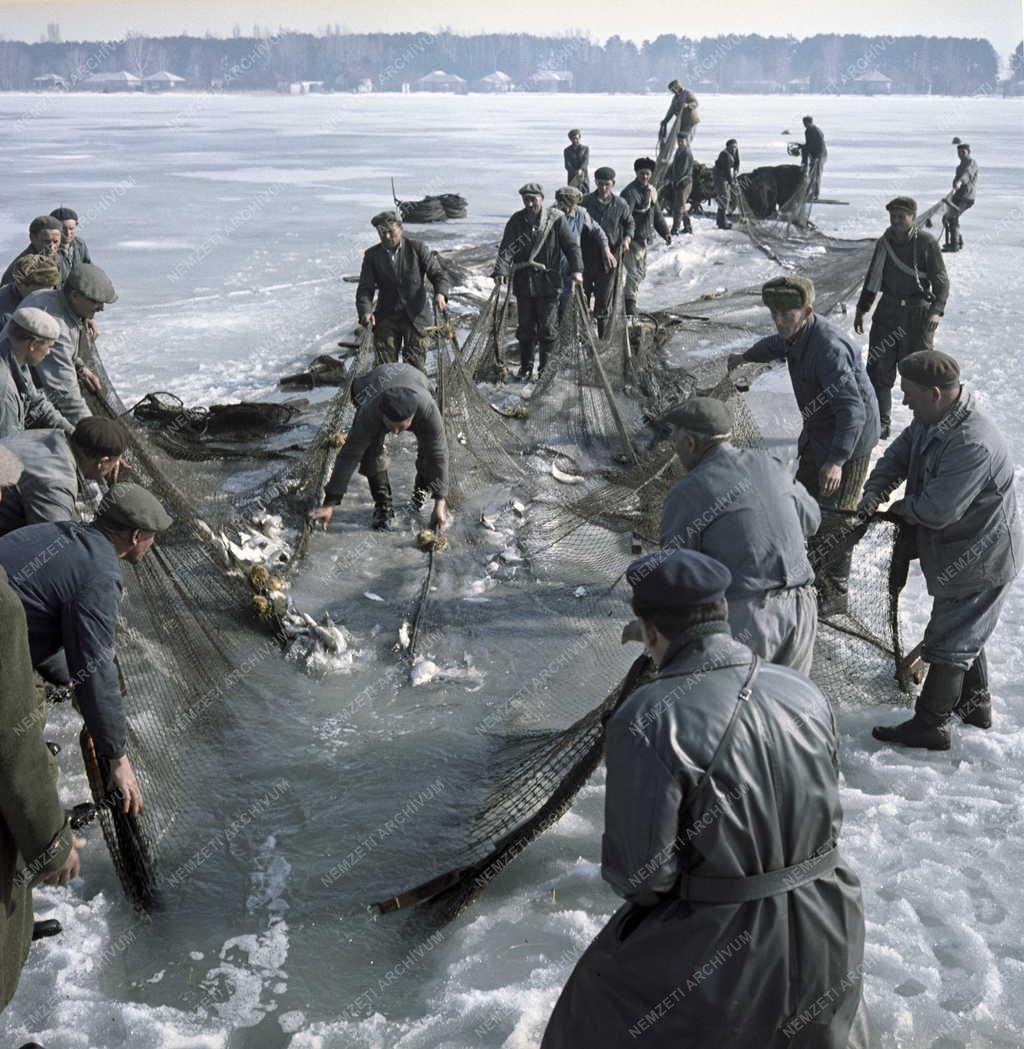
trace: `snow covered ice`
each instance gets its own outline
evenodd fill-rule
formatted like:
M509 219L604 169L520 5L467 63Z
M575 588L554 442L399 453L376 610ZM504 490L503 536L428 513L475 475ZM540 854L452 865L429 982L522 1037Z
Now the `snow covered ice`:
M402 836L371 837L413 789L387 768L363 783L346 782L344 758L357 741L378 740L382 754L423 715L407 706L443 697L440 684L404 701L407 670L396 655L393 667L371 660L317 682L282 665L278 716L299 720L302 742L267 748L265 767L236 768L225 755L225 810L291 774L302 782L254 831L255 859L243 870L230 847L214 852L197 878L194 906L165 920L139 920L122 898L97 830L90 830L81 879L71 890L39 889L36 914L61 918L65 934L34 946L17 995L0 1019L2 1045L36 1039L49 1048L340 1049L528 1049L535 1044L572 965L618 903L599 875L604 775L600 770L559 823L522 854L459 919L436 935L411 923L343 914L311 871L313 862L368 850L362 872L400 857ZM98 319L105 362L126 402L161 388L198 404L275 395L276 379L332 348L354 323L354 286L340 283L374 239L368 216L389 205L392 174L402 198L456 191L471 201L468 220L409 230L443 249L497 238L524 181L538 178L551 192L560 181L565 128L583 126L594 165L611 163L625 186L634 156L651 152L663 97L545 96L61 97L2 94L0 113L61 145L41 157L32 136L11 137L0 195L0 239L8 259L23 247L27 219L62 202L79 211L83 236L121 295ZM864 884L867 931L865 995L886 1049L1018 1049L1024 1042L1024 596L1017 585L989 648L996 723L989 733L956 727L949 754L897 751L870 739L871 724L894 720L887 708L839 710L846 818L841 848ZM851 205L816 208L815 219L829 234L876 237L885 225L884 201L907 192L925 206L947 191L955 164L954 133L970 141L980 168L978 203L962 221L967 250L947 258L953 289L936 345L959 357L965 377L1021 458L1019 307L1024 138L1019 99L706 97L694 152L710 162L726 137L738 138L744 168L786 162L784 130L811 111L829 139L823 194ZM693 236L653 250L640 307L669 306L712 291L758 284L777 270L738 230L726 234L703 220ZM358 614L382 622L403 600L385 589L367 536L345 527L336 550L367 595ZM68 804L86 797L70 712L56 709L47 736L63 741L61 795ZM296 582L300 608L316 618L333 609L329 574ZM916 644L928 615L927 599L917 579L905 600L907 641ZM775 373L760 389L761 401L794 423L785 376ZM491 668L477 660L483 681L446 684L459 703L483 701Z

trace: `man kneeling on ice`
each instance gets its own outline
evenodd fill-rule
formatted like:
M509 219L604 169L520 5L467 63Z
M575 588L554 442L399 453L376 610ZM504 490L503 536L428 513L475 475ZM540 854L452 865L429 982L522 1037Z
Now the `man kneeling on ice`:
M634 561L626 571L648 652L659 668L657 679L635 690L608 721L606 802L601 874L626 901L594 940L571 975L549 1021L541 1049L684 1046L691 1049L839 1049L866 1044L866 1019L860 1006L864 927L859 881L837 855L840 821L836 727L828 700L811 680L789 668L765 663L731 636L724 596L732 577L721 563L694 550L663 550Z
M426 375L408 364L387 363L377 367L352 383L352 396L357 410L346 441L339 451L331 477L326 486L323 506L309 512L310 521L321 521L325 530L346 492L353 473L358 469L367 479L374 502L373 528L378 530L390 528L394 516L385 442L387 435L411 430L417 439L416 475L412 500L413 509L421 510L429 493L435 500L431 523L433 527L443 527L447 524L448 448L441 413L430 391Z

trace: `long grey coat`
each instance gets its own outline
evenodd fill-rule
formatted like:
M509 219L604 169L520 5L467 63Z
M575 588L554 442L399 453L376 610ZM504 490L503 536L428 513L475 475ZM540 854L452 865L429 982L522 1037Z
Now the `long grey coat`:
M836 729L828 700L810 680L786 668L761 663L747 701L737 699L751 669L752 653L730 637L700 627L668 654L656 681L636 690L609 721L602 876L627 901L591 944L568 981L549 1022L541 1049L621 1049L644 1045L659 1049L840 1049L847 1046L860 999L864 930L859 881L841 862L810 880L837 843L841 824ZM738 879L794 867L774 879L778 892L738 903L699 902L703 893L688 877ZM733 737L724 744L711 775L704 777L736 711Z
M902 503L902 515L917 527L917 550L929 593L938 598L951 598L1005 585L1016 577L1022 568L1022 535L1014 488L1014 469L1005 441L995 424L977 407L973 394L964 387L959 399L940 422L930 426L914 420L890 445L871 473L863 490L885 499L906 479L906 493Z
M42 427L60 429L71 433L74 428L38 389L28 367L20 364L14 354L13 348L6 334L0 337L0 441L24 430Z
M76 502L79 489L76 461L66 434L63 430L37 429L18 434L2 441L0 445L21 460L24 470L17 484L4 487L0 492L0 536L25 525L77 519Z

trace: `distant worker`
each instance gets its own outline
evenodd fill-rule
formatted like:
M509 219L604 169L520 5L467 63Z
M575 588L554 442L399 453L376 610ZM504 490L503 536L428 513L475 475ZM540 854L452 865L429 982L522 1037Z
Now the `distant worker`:
M960 142L957 146L958 163L952 185L953 192L943 218L945 240L942 251L957 252L964 246L959 224L962 214L974 205L978 172L977 162L971 157L971 148L969 144Z
M439 313L445 313L450 289L447 273L437 254L425 242L404 236L404 226L398 212L386 211L374 216L370 223L376 228L380 241L364 253L356 297L357 312L362 325L373 328L374 346L377 363L394 363L401 359L424 372L428 340L426 329L433 321L427 287L428 280L434 291L433 304Z
M716 220L716 224L719 229L727 230L733 228L728 218L739 204L738 174L740 163L737 139L729 139L718 156L713 169L714 195L718 206Z
M29 225L29 245L18 254L7 267L0 278L0 285L6 285L12 280L14 263L19 259L29 255L40 255L51 258L56 262L59 268L61 281L65 280L69 271L64 266L60 251L63 229L61 222L49 215L35 217Z
M74 427L36 386L31 372L51 351L60 330L59 323L42 309L21 306L13 315L0 336L0 440L29 429L54 428L71 433Z
M128 447L129 435L123 424L114 420L88 416L79 422L70 436L61 430L33 430L14 435L0 444L22 461L23 472L18 483L3 489L0 504L0 536L29 525L78 519L76 505L79 495L79 477L95 482L111 479L116 481L122 457Z
M331 476L325 488L323 506L309 512L309 520L321 523L325 530L347 491L353 473L357 470L366 477L374 503L373 527L376 531L390 529L394 516L385 442L387 435L411 431L417 439L416 473L411 504L418 512L430 495L435 499L431 525L442 529L448 521L447 507L449 454L443 419L423 373L410 365L390 363L378 366L352 382L352 397L357 409L346 440L338 453Z
M667 180L670 187L670 198L672 217L671 235L675 236L680 233L680 224L684 234L692 234L692 225L687 206L692 188L694 160L687 135L679 137L678 146L668 173Z
M632 563L625 573L647 651L659 669L655 679L632 692L607 721L605 811L601 875L624 902L579 959L552 1012L540 1049L622 1049L631 1045L704 1049L843 1049L866 1044L866 1019L861 1000L865 932L860 884L838 851L841 814L837 728L831 702L809 678L787 667L766 663L731 635L725 607L730 571L715 560L691 549L656 552Z
M555 347L557 338L557 306L561 289L562 257L567 261L569 280L583 282L583 264L580 245L570 230L564 214L557 208L544 208L543 187L532 181L519 188L524 207L512 215L506 224L492 274L495 284L502 285L511 280L518 311L517 339L520 351L519 379L529 381L534 373L534 346L539 343L539 371L543 372Z
M905 494L888 508L914 528L916 554L933 604L919 653L929 668L911 720L872 729L875 738L908 746L942 751L950 748L950 719L955 713L967 724L984 729L991 727L991 702L985 646L994 631L1011 586L1024 564L1024 545L1015 494L1014 465L1001 432L979 407L974 395L961 384L959 364L943 352L921 351L904 358L899 365L905 404L912 409L914 420L890 445L867 480L859 509L871 514L905 481Z
M877 405L858 348L826 320L813 312L814 285L807 277L789 276L772 278L762 286L762 297L778 333L764 338L744 353L728 356L729 369L747 362L786 361L802 424L798 440L799 465L796 476L826 513L824 526L808 545L813 559L825 556L842 522L831 513L856 509L879 431ZM826 569L815 565L820 616L841 614L847 610L848 583L852 554L848 552L830 561Z
M880 292L881 298L874 312L870 329L867 371L877 397L883 441L890 436L892 391L896 379L898 362L911 353L934 348L934 336L948 299L950 284L938 243L933 236L914 224L918 206L912 197L898 196L886 204L891 225L877 241L855 312L854 329L857 334L864 334L864 318Z
M56 289L60 282L60 271L54 257L39 255L25 255L14 261L11 282L0 286L0 334L12 314L16 311L25 297L35 291Z
M38 524L20 528L0 538L0 563L25 610L33 665L53 684L73 688L75 703L83 718L122 811L137 814L142 810L142 792L127 754L127 723L117 665L117 628L123 590L122 561L136 565L143 560L158 534L173 523L156 497L137 484L118 483L105 493L92 523L65 522Z
M68 273L80 263L93 263L87 245L78 235L78 229L79 221L77 213L71 208L61 206L51 211L50 216L60 221L62 226L62 234L61 245L59 253L62 259L62 270Z
M662 212L657 189L651 182L657 163L650 157L640 157L634 163L635 178L623 191L621 198L632 210L634 232L630 240L629 250L623 255L626 272L625 289L625 311L628 316L635 316L637 312L637 301L640 287L646 276L648 247L653 242L655 235L660 235L667 246L671 244L670 228Z
M32 890L37 884L64 885L81 874L78 848L84 845L84 839L74 837L58 796L52 758L43 739L46 713L41 693L36 691L24 606L0 567L0 699L0 960L0 1011L4 1010L14 996L31 944L34 921ZM21 463L7 451L0 448L0 490L18 481Z
M588 211L580 206L582 195L578 189L570 186L558 189L555 194L556 204L565 216L568 227L573 236L579 241L584 261L584 274L588 254L598 253L604 265L613 270L617 264L616 259L609 248L607 235L598 222L592 218ZM561 263L562 287L559 302L559 319L564 315L574 283L569 270L569 261L563 256Z
M623 259L629 250L635 227L631 208L622 198L614 193L616 173L611 167L603 166L595 171L596 190L583 198L582 205L606 234L610 254L615 260ZM589 240L582 245L584 269L584 291L588 298L593 297L592 311L596 322L599 336L604 337L607 329L609 306L615 269L597 249L594 241Z
M819 506L801 483L793 479L788 466L763 450L735 448L730 442L733 418L723 401L698 396L685 401L667 417L674 429L673 444L686 473L668 492L661 519L662 549L695 549L726 565L732 578L726 593L732 636L766 659L810 675L817 627L817 610L813 571L807 555L807 539L817 532L822 518Z
M579 190L583 194L590 193L589 176L589 146L581 144L582 134L581 129L573 129L568 132L570 143L563 151L564 166L567 174L567 181L568 185Z
M821 179L828 154L824 135L814 122L814 118L808 115L802 118L805 131L805 141L800 148L802 162L803 176L807 185L807 202L818 201Z
M107 275L96 265L82 263L75 268L59 290L37 292L23 299L23 305L42 309L55 318L60 326L60 333L50 354L34 368L33 374L38 387L70 422L74 423L91 414L83 398L81 386L98 393L101 389L100 381L85 362L91 358L91 322L104 306L117 301L117 295Z
M692 92L684 88L678 79L674 79L668 83L668 89L673 96L668 109L659 127L659 147L666 139L674 121L678 116L677 138L685 136L692 144L700 118L698 111L698 99Z

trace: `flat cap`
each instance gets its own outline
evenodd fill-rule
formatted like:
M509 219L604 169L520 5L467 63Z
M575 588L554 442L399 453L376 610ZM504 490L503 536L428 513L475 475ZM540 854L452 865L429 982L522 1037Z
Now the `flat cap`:
M645 169L653 172L656 170L657 165L654 159L645 156L636 159L633 166L635 173Z
M70 439L72 443L87 453L100 457L120 458L129 446L129 434L124 424L116 420L95 416L87 416L77 423Z
M674 79L669 82L667 86L669 90L682 90L682 85L678 79Z
M575 136L582 136L582 132L580 128L575 128L568 131L568 136L571 140Z
M412 418L415 414L419 403L417 392L409 387L392 387L382 391L379 400L380 410L385 419L391 422L396 423Z
M673 409L667 414L666 419L672 426L695 436L709 438L726 438L731 436L733 422L731 413L725 402L711 397L692 397Z
M965 150L969 152L971 151L971 147L968 143L964 142L960 142L956 148Z
M403 220L399 213L394 210L385 210L373 216L371 220L371 224L375 229L382 225L399 225L403 224Z
M891 211L896 210L900 210L908 212L915 216L917 212L917 201L908 196L897 196L886 204L886 210Z
M71 220L78 221L78 215L73 209L62 206L51 211L50 216L60 221Z
M556 202L578 204L582 199L582 193L575 187L566 186L558 189L555 193Z
M56 288L60 282L60 272L54 256L35 254L27 254L16 259L12 267L12 279L15 284L22 284L31 286L35 288Z
M603 166L596 169L595 173L595 180L603 180L614 181L616 177L615 169L607 166Z
M65 282L65 289L77 291L85 297L95 302L110 303L117 301L117 295L111 282L104 271L97 266L87 263L81 263L73 269Z
M918 351L907 356L898 363L898 369L901 376L919 385L926 387L942 387L957 384L960 379L960 368L958 362L952 357L940 351Z
M627 569L626 578L633 591L633 605L636 612L689 608L721 601L733 579L729 569L718 561L702 553L687 549L666 549L645 556L633 562Z
M783 310L788 309L798 309L813 305L815 297L814 283L811 279L793 275L774 277L762 286L762 298L764 305L771 309Z
M23 465L20 459L6 448L0 445L0 488L16 484L22 475Z
M37 338L54 340L60 336L60 326L57 320L45 311L36 307L21 307L14 312L11 319L16 326Z
M122 482L112 486L103 497L95 517L95 523L114 530L137 530L159 532L169 528L173 521L157 498L138 484Z
M520 187L519 192L520 196L531 195L535 195L543 197L544 193L542 185L536 182L529 182Z

